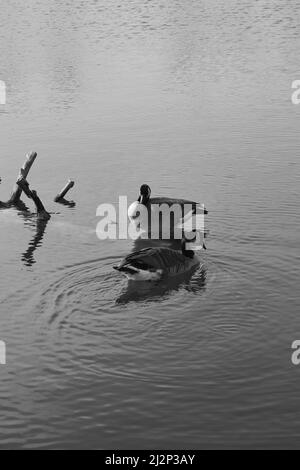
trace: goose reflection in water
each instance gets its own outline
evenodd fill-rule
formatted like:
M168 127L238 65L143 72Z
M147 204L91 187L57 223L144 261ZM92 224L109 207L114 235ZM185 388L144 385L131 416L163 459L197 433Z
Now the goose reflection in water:
M207 272L202 263L200 266L196 266L187 272L174 277L165 278L156 282L128 282L126 287L116 301L117 304L127 304L131 302L160 302L162 298L166 298L173 293L183 289L194 294L204 292L206 288L206 284ZM149 240L139 239L134 242L133 252L141 250L145 248L153 248L164 247L179 250L181 249L181 240Z

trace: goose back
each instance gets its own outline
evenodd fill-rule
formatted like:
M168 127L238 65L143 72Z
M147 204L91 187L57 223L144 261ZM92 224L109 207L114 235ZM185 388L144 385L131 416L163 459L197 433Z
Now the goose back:
M153 271L161 271L166 274L177 274L182 273L199 263L198 257L190 258L184 256L181 252L162 247L160 248L147 248L137 252L135 252L127 256L119 266L120 271L127 267L132 267L140 270Z

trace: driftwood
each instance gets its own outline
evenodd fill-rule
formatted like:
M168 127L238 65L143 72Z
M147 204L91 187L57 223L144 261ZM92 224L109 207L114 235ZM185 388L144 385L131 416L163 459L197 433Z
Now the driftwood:
M37 194L36 191L30 190L29 185L27 181L27 177L31 168L37 157L37 152L32 152L26 155L26 160L20 171L18 179L13 189L10 199L6 202L0 202L0 209L5 209L14 206L23 211L28 211L27 207L20 199L23 191L27 196L28 198L32 199L36 206L38 218L40 220L49 220L50 216L48 212L45 209L43 204ZM55 202L71 207L76 206L75 202L66 200L65 197L70 190L76 184L70 179L65 186L55 198ZM0 178L0 185L1 183L1 176Z
M23 210L27 209L24 203L20 200L22 192L22 190L16 183L10 198L7 202L1 202L0 200L0 209L4 209L9 208L13 206L17 206L19 208ZM26 155L26 160L23 166L20 171L19 175L19 179L22 176L27 177L32 166L37 156L37 152L30 152L32 153ZM0 184L1 182L1 177L0 179Z
M46 210L42 202L38 196L36 191L30 189L29 184L24 177L23 171L22 173L21 171L21 175L16 184L17 184L20 189L25 193L28 198L32 199L36 207L37 212L37 216L39 220L48 220L52 217L51 216Z
M37 156L37 152L30 152L32 153L26 155L26 160L23 166L20 171L19 178L19 179L23 177L26 181L26 179L33 164ZM16 183L11 196L9 200L5 204L8 206L17 205L19 204L23 189Z
M27 217L31 217L29 210L25 204L21 200L22 191L26 196L34 202L37 211L36 232L33 238L30 242L27 251L22 256L22 260L26 266L31 266L35 263L34 254L37 248L41 245L46 229L49 219L50 221L51 216L47 211L44 206L36 191L30 189L27 177L32 166L37 156L37 152L32 152L26 155L26 160L20 171L18 179L13 189L10 199L6 202L0 202L0 210L9 208L15 206L18 210L20 215L26 219ZM55 202L71 207L75 207L76 203L75 202L66 200L65 197L70 190L75 185L74 181L70 180L55 198ZM2 181L0 176L0 185Z
M70 180L69 180L67 184L65 186L55 198L54 201L58 203L66 204L70 204L71 202L65 200L65 197L70 190L71 189L74 187L75 183L74 181Z

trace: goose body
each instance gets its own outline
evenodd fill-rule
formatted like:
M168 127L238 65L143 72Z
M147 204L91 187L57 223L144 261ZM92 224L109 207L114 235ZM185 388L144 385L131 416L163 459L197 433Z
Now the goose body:
M162 238L168 238L168 232L172 237L181 238L183 226L183 223L188 223L197 213L208 214L207 210L196 202L191 200L177 198L159 197L151 198L151 188L147 185L141 185L139 198L129 207L128 214L129 219L140 228L142 232L154 233L162 235ZM166 227L162 223L160 217L160 212L163 206L170 208L175 206L177 210L171 214L172 219L165 220ZM166 235L164 237L164 227L167 228Z
M114 269L124 274L129 280L144 281L153 281L158 280L165 276L175 276L187 272L200 263L198 257L192 252L183 250L182 252L164 247L158 248L146 248L140 251L132 253L128 256L116 267Z
M140 189L140 195L138 199L139 203L144 205L144 206L148 207L152 205L158 205L165 204L170 207L173 205L178 205L182 207L183 210L186 207L190 207L195 211L199 203L194 201L185 199L178 198L158 197L154 197L156 198L151 197L151 189L147 184L143 184ZM203 207L204 214L208 213L206 209Z

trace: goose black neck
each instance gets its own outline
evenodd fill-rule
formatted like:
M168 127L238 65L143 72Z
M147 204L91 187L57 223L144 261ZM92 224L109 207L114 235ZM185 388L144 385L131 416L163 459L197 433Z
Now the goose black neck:
M146 206L148 205L150 199L148 195L145 195L141 194L138 199L138 202L143 205Z
M189 250L185 251L183 253L185 257L192 259L194 258L195 254L193 251Z
M182 254L186 257L192 259L195 257L195 254L193 250L186 250L186 248L184 245L182 249Z
M140 191L140 195L138 201L139 203L144 205L147 206L150 200L151 190L149 186L145 184L141 186Z

